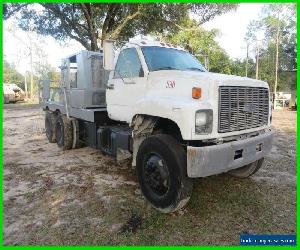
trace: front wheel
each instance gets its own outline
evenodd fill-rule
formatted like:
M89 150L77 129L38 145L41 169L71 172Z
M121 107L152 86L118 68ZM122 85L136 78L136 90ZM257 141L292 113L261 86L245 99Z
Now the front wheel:
M242 178L246 178L252 175L258 171L261 167L263 163L264 159L264 158L261 159L256 161L240 168L232 170L228 172L229 174L235 177Z
M158 134L149 137L144 140L140 146L137 155L137 171L139 183L143 194L150 203L158 210L164 213L167 213L175 211L183 207L189 200L192 193L192 189L193 185L192 180L187 177L186 164L186 154L182 146L171 136L162 134Z

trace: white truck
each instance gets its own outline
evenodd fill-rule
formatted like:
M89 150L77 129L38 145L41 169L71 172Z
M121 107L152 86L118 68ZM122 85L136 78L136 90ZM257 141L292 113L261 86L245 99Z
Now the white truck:
M45 124L47 136L50 142L57 142L58 146L65 150L85 145L100 149L103 153L111 155L120 160L132 157L132 164L136 169L141 190L146 199L157 209L163 212L172 212L184 206L192 194L193 178L204 177L226 172L237 177L245 178L253 174L261 167L265 155L270 151L272 139L271 122L271 113L269 97L269 85L265 82L242 77L207 72L195 57L181 48L160 42L144 41L129 42L115 55L112 41L104 41L103 51L97 52L82 51L63 60L61 85L56 99L51 97L50 83L45 80L43 94L43 108L46 112Z

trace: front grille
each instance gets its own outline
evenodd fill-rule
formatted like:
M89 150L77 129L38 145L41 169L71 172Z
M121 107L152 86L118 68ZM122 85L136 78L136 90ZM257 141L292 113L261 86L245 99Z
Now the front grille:
M269 106L269 93L267 88L255 87L245 87L235 86L231 87L227 86L220 86L219 89L219 115L218 132L221 133L244 130L247 129L263 126L268 124Z

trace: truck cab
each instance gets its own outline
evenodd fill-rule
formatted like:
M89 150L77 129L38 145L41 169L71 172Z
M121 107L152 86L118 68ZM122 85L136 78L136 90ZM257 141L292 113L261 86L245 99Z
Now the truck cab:
M108 114L112 119L126 122L130 124L136 115L141 114L160 117L169 119L176 123L180 129L183 140L202 140L214 138L220 138L255 131L259 127L266 128L270 126L269 113L269 85L265 82L247 78L207 72L194 56L180 48L168 46L167 44L157 42L145 43L139 43L129 44L122 48L116 57L114 69L111 73L107 85L106 97ZM240 98L247 97L252 105L241 106L245 103L239 102L238 113L235 121L239 123L239 128L234 128L230 122L218 124L218 108L226 109L225 104L219 102L219 97L226 98L226 92L231 91L238 93ZM196 126L191 126L195 121L196 117L203 119L207 116L196 111L205 109L211 124L207 124L207 128L202 132L197 131ZM253 120L251 124L247 121L242 124L244 118L254 111L259 120ZM193 96L193 90L200 93L198 97ZM248 113L242 109L252 108ZM263 100L263 103L255 103ZM252 99L257 96L257 100Z
M55 135L58 142L64 133L69 141L68 148L80 141L84 144L98 148L103 152L121 159L132 157L132 165L136 167L140 186L145 197L155 208L163 212L172 212L184 206L190 198L192 191L192 178L204 177L227 172L232 175L243 178L251 176L262 166L264 157L271 149L272 136L271 125L271 113L268 83L248 78L208 72L195 57L183 49L163 42L142 40L128 43L115 54L112 41L105 41L103 49L103 68L91 68L85 72L96 70L106 77L99 78L105 98L105 106L89 108L83 106L78 117L72 108L69 115L55 113L57 117L47 118L53 123L59 124L53 132L50 124L47 129ZM68 98L66 98L64 107L68 110ZM80 94L75 101L80 102ZM84 61L79 65L88 65ZM85 81L81 81L85 90ZM72 99L71 91L68 97ZM102 87L106 86L105 92Z

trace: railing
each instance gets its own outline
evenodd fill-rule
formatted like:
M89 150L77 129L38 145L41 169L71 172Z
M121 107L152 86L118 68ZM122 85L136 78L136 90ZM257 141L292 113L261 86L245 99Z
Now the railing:
M49 101L54 102L61 103L64 97L63 96L63 90L58 81L53 81L46 79L47 80L43 80L40 85L40 99L42 102L46 102Z

